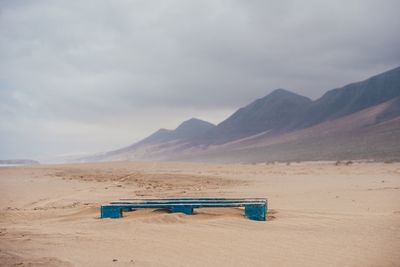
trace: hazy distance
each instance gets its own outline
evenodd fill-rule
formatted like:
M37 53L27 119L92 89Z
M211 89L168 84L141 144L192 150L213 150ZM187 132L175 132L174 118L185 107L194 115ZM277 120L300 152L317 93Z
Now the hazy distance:
M327 90L369 77L400 65L399 1L361 1L354 1L261 1L242 2L238 1L78 1L2 1L0 5L0 159L17 158L49 159L61 155L100 152L122 147L139 140L160 128L174 128L184 120L195 117L217 124L238 108L279 88L285 88L302 95L315 99Z

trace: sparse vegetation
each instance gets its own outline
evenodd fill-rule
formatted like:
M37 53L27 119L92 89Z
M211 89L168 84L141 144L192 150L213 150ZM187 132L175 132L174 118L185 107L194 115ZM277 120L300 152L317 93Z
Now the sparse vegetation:
M345 162L343 162L339 160L335 162L335 166L345 165L346 166L352 165L354 162L350 160Z
M400 162L400 160L398 159L388 159L390 160L385 160L384 163L386 164L390 164L398 162Z

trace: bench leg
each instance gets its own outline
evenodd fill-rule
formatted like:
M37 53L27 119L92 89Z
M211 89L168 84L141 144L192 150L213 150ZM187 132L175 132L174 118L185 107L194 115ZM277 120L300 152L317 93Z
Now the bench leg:
M123 207L120 209L124 212L127 212L134 211L134 209L127 207Z
M248 204L250 205L245 205L245 216L251 220L264 221L266 220L266 205L264 204Z
M193 213L193 208L189 206L172 206L169 210L174 213L177 212L183 213L188 215L192 215Z
M122 216L122 208L117 206L101 206L101 218L121 218Z

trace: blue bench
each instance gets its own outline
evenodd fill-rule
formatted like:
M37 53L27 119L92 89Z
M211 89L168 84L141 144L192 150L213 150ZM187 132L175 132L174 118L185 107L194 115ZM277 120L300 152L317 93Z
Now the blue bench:
M171 198L167 199L123 199L101 206L101 218L122 218L122 211L131 211L137 209L149 208L156 209L167 209L171 212L179 212L190 215L193 214L193 209L198 208L209 208L232 207L244 207L245 216L251 220L264 221L266 220L267 212L267 199L255 198L234 198L230 199L224 198Z

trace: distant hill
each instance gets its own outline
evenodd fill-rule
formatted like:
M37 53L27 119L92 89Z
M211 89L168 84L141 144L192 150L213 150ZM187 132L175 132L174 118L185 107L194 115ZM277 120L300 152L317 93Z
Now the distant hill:
M172 145L176 142L183 143L189 143L195 140L206 133L209 130L216 126L213 124L199 119L193 118L181 123L175 130L160 129L151 135L144 139L127 147L113 151L108 152L103 154L95 155L88 157L82 158L81 161L115 160L122 159L131 159L134 154L146 155L152 148L158 144L168 144L167 146L172 149ZM158 147L156 151L160 150Z
M139 142L121 149L81 159L83 161L132 160L171 160L248 162L249 161L288 160L301 160L369 158L377 159L400 158L400 98L400 67L359 82L350 84L343 87L331 90L315 101L283 89L278 89L238 110L218 125L195 119L187 120L174 130L161 129Z
M162 142L174 140L193 140L206 133L207 131L216 125L199 119L193 118L181 123L175 130L160 129L148 137L130 147L134 147L140 145L148 144L152 144L158 142Z
M8 160L0 160L0 165L34 165L41 164L38 161L25 159L10 159Z

